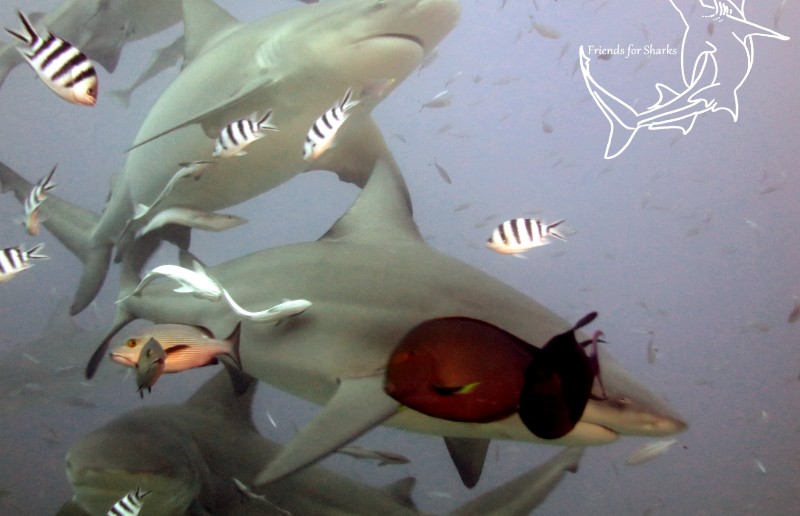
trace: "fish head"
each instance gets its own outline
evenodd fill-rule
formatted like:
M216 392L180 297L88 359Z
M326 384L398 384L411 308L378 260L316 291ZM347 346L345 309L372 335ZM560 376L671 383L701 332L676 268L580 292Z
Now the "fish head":
M687 425L675 411L659 396L631 375L603 349L598 349L600 369L605 390L605 400L599 391L587 403L581 419L582 423L600 426L622 435L652 436L653 437L673 435L686 429Z
M379 101L418 67L422 61L453 28L459 18L460 10L458 2L454 0L354 0L313 6L317 14L305 20L301 33L294 36L303 38L303 47L294 47L303 53L303 58L315 62L323 69L333 68L335 75L346 77L356 92L370 91L376 84L380 85L380 94L369 97Z
M99 88L97 77L94 76L86 80L78 82L74 87L72 91L72 101L77 104L91 107L96 105Z
M140 360L144 346L151 340L155 340L151 336L142 334L138 334L130 337L122 345L111 351L110 356L111 360L127 367L135 367Z
M187 508L199 495L201 488L201 479L197 469L198 459L192 455L193 449L186 446L168 446L177 438L166 434L174 429L159 429L152 425L143 425L144 421L121 419L122 425L112 424L94 431L80 440L71 447L66 456L66 475L74 493L74 501L91 514L105 514L115 503L129 492L140 488L142 492L151 491L144 500L145 504L141 514L184 514Z

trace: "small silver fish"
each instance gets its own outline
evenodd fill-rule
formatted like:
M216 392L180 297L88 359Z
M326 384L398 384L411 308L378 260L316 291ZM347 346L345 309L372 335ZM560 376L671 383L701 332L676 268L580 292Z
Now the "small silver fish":
M671 439L667 440L661 440L648 443L639 448L626 459L625 463L628 465L638 465L651 460L665 453L676 441L676 439Z
M139 395L143 397L145 387L149 393L152 387L158 380L165 370L167 356L165 351L157 340L151 338L144 346L141 351L137 363L135 364L136 372L136 381Z
M191 293L194 297L211 301L218 301L222 296L222 290L218 283L207 275L204 268L199 262L194 261L194 271L175 265L162 265L155 268L146 275L132 293L118 300L118 304L129 297L139 295L144 288L151 282L162 277L175 281L181 285L179 288L174 289L174 292L181 293Z
M386 96L389 92L389 91L395 84L397 82L395 78L390 78L386 79L381 79L372 82L364 86L359 97L362 99L370 99L379 100Z
M432 99L428 101L423 103L420 108L420 111L425 108L439 108L447 106L451 103L454 96L449 90L445 89L435 95Z
M217 363L217 355L227 355L233 358L237 365L241 363L239 357L239 336L241 324L237 324L232 333L224 340L216 339L210 331L202 327L178 324L156 324L142 330L129 337L124 344L110 353L112 361L127 367L134 368L139 361L141 353L145 345L152 339L156 339L166 353L164 373L173 373Z
M245 148L257 140L264 137L267 131L278 131L278 128L269 123L272 114L272 110L268 110L264 116L259 119L257 114L253 113L250 118L237 120L227 125L221 132L217 140L212 156L226 158L234 156L243 156L247 154Z
M351 456L358 459L369 459L378 461L378 466L401 464L405 464L411 462L408 458L402 455L391 452L369 449L358 446L350 446L338 449L337 452Z
M56 169L56 164L47 176L39 180L32 188L24 202L24 207L25 215L24 224L28 233L33 236L38 236L40 229L40 223L43 222L39 213L39 209L44 201L47 197L47 192L58 186L52 182L53 175Z
M33 266L30 260L45 259L50 259L47 256L39 253L44 247L43 243L35 246L27 251L22 251L19 246L0 249L0 283L5 282L18 273Z
M529 33L536 31L540 35L545 38L550 39L558 39L562 36L559 31L553 28L536 22L532 15L529 15L532 25Z
M313 303L303 299L295 300L288 300L263 311L255 312L250 312L239 305L224 288L222 293L232 310L240 317L249 321L263 323L276 322L276 325L289 318L300 314L309 308Z
M79 105L92 106L96 105L98 90L98 81L97 74L91 62L79 49L48 31L46 36L42 37L36 32L31 23L22 12L18 11L18 15L23 26L24 33L6 29L8 33L25 43L28 49L16 48L45 84L58 95L68 101Z
M554 229L565 221L563 219L551 224L544 224L540 219L524 218L518 218L505 221L496 228L487 242L488 247L501 254L514 254L549 243L549 237L553 237L563 241L567 240Z
M303 160L308 161L315 160L333 145L335 137L338 131L350 115L352 109L360 103L360 100L352 100L352 90L348 89L343 98L316 120L307 134L303 150Z
M141 486L137 486L136 491L131 491L122 498L111 508L107 514L107 516L137 516L140 512L144 503L143 498L151 492L149 491L141 492Z

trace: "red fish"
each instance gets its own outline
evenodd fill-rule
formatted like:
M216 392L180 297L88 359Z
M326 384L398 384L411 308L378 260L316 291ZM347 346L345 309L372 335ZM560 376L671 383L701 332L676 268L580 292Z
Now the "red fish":
M526 342L495 326L478 320L461 317L450 317L425 321L408 332L392 355L387 366L385 389L388 394L404 405L430 416L454 421L471 422L489 422L505 418L517 411L525 372L538 350Z
M580 419L590 397L595 377L599 380L604 398L605 392L600 375L596 347L602 333L597 330L591 340L578 343L575 337L575 331L592 322L597 316L597 312L591 312L585 316L570 330L552 338L540 351L524 373L525 381L520 397L519 414L522 421L536 436L545 439L556 439L571 431ZM594 348L592 355L587 355L584 348L591 344Z

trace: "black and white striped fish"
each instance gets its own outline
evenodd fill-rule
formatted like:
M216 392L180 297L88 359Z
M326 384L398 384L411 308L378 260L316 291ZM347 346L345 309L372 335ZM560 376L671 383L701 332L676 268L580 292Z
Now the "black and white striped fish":
M351 109L360 103L360 100L351 100L352 94L352 89L348 89L341 101L337 103L316 120L308 133L304 144L303 157L304 161L311 161L316 159L332 146L337 132L349 116Z
M137 516L139 513L143 505L143 498L151 492L149 491L142 492L139 485L135 491L131 491L121 499L108 511L107 516Z
M518 218L505 221L496 228L487 242L487 246L498 253L507 254L516 254L532 248L548 244L550 236L562 240L567 240L554 229L565 221L563 219L546 226L540 219Z
M86 55L69 43L48 31L45 37L40 36L22 12L17 11L24 28L24 33L6 29L7 32L26 44L27 48L16 48L46 85L61 97L68 101L81 105L92 106L96 104L98 89L98 79L96 71Z
M56 169L56 164L47 176L39 180L33 187L24 201L24 205L25 217L23 222L29 234L35 236L39 234L40 224L42 221L39 211L40 206L47 197L47 192L58 186L52 182L53 175Z
M38 253L44 246L44 244L39 244L27 251L22 251L18 246L0 249L0 283L6 281L18 273L29 268L33 265L30 261L36 259L48 259L47 256Z
M249 119L241 119L230 123L222 130L217 140L213 155L215 157L221 157L242 156L246 154L244 148L266 135L266 131L276 131L279 129L269 123L272 112L270 109L261 119L257 119L257 114L254 113Z

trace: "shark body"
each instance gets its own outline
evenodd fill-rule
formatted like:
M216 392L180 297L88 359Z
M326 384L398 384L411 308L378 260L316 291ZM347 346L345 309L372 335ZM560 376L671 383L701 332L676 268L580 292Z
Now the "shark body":
M690 132L699 116L711 112L726 111L737 122L739 106L738 90L743 85L753 66L754 54L753 37L758 36L786 40L790 38L747 20L743 11L744 1L739 5L730 0L670 0L671 5L678 12L685 27L680 49L682 88L674 89L662 83L655 84L659 100L645 110L639 112L599 84L591 74L590 60L580 47L579 62L584 80L591 96L609 122L611 127L605 153L606 160L617 157L626 149L640 129L658 130L671 129L679 130L685 135Z
M73 445L66 456L67 476L75 496L59 511L58 516L103 515L127 491L138 486L151 492L145 498L141 516L175 514L270 514L361 515L388 514L399 516L419 514L410 497L415 481L410 476L381 489L358 483L316 465L278 482L257 489L255 495L265 499L247 498L237 492L233 479L250 486L262 463L281 453L280 445L260 435L252 423L251 410L255 383L240 397L234 397L227 376L221 372L209 380L186 403L138 408L91 432ZM499 511L508 515L526 515L545 498L567 471L575 471L583 449L568 447L543 464L457 509L453 514L487 514Z
M410 409L398 410L400 404L383 392L384 370L392 352L406 332L426 319L453 316L469 317L493 324L540 348L551 338L573 326L534 300L485 273L431 248L421 237L412 217L410 197L398 168L379 133L366 143L380 157L368 174L371 178L350 210L318 241L266 249L207 269L208 275L221 283L241 304L255 308L274 306L286 298L310 300L312 309L277 326L242 322L240 353L245 373L325 408L256 479L260 483L276 480L322 458L382 422L407 430L444 436L463 478L478 479L485 452L472 456L468 452L493 438L540 442L515 415L495 422L482 424L452 422L427 416ZM612 442L621 434L661 436L681 431L686 425L662 400L623 370L609 355L600 351L600 363L607 399L589 401L580 421L571 432L548 443L580 446ZM216 335L227 335L239 320L225 304L209 302L173 292L173 286L154 283L144 288L138 297L128 297L117 304L117 318L109 335L90 360L89 375L99 364L114 333L134 319L205 326ZM52 196L52 209L60 209L58 216L66 232L72 232L94 216ZM24 181L8 168L0 167L0 181L25 192ZM80 244L66 240L70 249L80 250Z
M134 270L152 249L154 240L169 238L188 247L188 231L156 232L133 242L136 231L162 210L178 207L210 212L242 202L268 190L306 170L323 168L337 173L342 180L363 184L366 178L358 174L374 156L362 143L375 129L368 112L419 65L425 55L453 28L460 12L456 0L347 0L299 7L244 25L209 0L186 0L184 13L185 35L184 69L155 103L143 123L122 169L114 180L106 209L90 236L83 259L84 269L72 309L76 314L94 298L106 277L113 245L118 245L118 258ZM214 167L195 181L181 181L148 215L129 224L139 204L151 207L183 163L211 158L216 138L228 123L272 108L272 121L279 129L249 147L247 156L218 160ZM303 160L303 143L311 125L350 87L357 93L386 78L395 79L383 94L365 99L338 134L336 146L311 165Z

